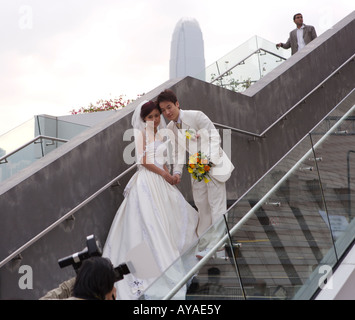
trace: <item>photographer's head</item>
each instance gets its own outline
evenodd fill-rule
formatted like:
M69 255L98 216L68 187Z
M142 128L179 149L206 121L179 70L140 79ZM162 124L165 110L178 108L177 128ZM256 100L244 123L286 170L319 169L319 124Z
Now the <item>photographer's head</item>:
M101 257L91 257L83 262L80 268L76 278L73 291L73 295L78 298L89 300L111 300L115 295L115 289L114 284L116 280L116 277L113 265L109 259Z

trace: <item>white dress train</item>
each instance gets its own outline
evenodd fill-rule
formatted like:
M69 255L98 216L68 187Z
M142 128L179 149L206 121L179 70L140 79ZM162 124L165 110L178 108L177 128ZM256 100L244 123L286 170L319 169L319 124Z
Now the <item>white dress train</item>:
M103 256L110 258L115 267L125 262L127 252L143 242L148 245L162 273L193 244L197 241L196 231L198 220L198 213L185 199L176 186L172 186L161 176L139 165L139 168L126 186L128 193L117 212L110 229L103 251ZM124 280L116 282L117 298L127 300L138 299L141 295L155 279L136 279L132 274L124 275ZM147 145L148 154L154 157L154 164L162 168L165 159L164 154L164 143L158 140ZM174 284L173 278L168 285L172 288Z

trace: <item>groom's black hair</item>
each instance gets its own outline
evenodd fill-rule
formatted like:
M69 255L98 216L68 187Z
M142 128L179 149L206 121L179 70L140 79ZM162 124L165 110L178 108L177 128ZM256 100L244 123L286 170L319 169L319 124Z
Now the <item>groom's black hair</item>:
M172 90L168 89L166 89L159 94L157 98L157 105L164 101L168 101L173 103L176 104L177 100L177 98L175 94Z

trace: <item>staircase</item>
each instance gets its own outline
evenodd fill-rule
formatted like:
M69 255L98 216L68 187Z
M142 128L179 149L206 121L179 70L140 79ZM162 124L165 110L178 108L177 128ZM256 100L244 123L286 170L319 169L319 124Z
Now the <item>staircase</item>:
M337 260L329 254L331 237L328 228L319 212L326 208L320 205L325 195L330 196L329 207L334 201L334 211L328 215L339 216L339 205L345 207L350 203L344 195L346 184L337 182L338 171L320 178L322 165L326 171L333 166L322 153L323 161L311 164L307 158L303 166L318 166L318 170L308 171L297 170L282 188L263 205L258 204L263 195L268 193L282 175L294 165L311 146L309 138L305 146L300 147L300 141L343 100L341 108L350 109L351 99L343 101L355 87L354 41L355 17L354 11L298 53L289 58L241 94L191 77L170 80L145 95L142 99L154 99L163 89L170 88L176 92L182 108L202 110L215 122L231 129L232 161L237 169L227 184L227 196L231 204L228 225L233 226L250 211L256 215L232 236L232 241L243 244L239 251L241 281L229 281L228 277L238 270L232 259L219 261L224 283L229 283L228 296L242 298L254 295L255 283L260 279L266 281L266 295L290 298L312 273L312 266L325 257L331 262ZM104 243L113 218L123 198L121 192L134 171L125 171L134 164L123 161L123 150L133 142L123 140L125 130L129 128L132 113L141 100L137 100L119 112L95 126L80 133L66 143L0 184L0 244L0 299L37 299L66 279L75 275L71 269L58 269L57 260L84 247L87 234L95 234ZM34 289L22 290L19 286L19 264L30 266L33 272ZM182 192L188 201L192 201L189 178L185 175L181 187ZM313 182L318 179L326 184L321 194ZM324 223L321 231L312 228L319 223ZM315 133L312 137L314 145L320 138ZM298 250L292 251L284 248L290 244ZM344 114L343 110L331 116L340 117ZM340 148L339 142L334 141L334 148ZM334 138L345 138L340 132ZM342 172L346 172L342 158ZM263 180L267 171L269 179ZM327 127L329 119L322 124ZM258 191L251 187L258 185ZM274 206L279 201L282 206ZM302 227L307 220L307 228Z

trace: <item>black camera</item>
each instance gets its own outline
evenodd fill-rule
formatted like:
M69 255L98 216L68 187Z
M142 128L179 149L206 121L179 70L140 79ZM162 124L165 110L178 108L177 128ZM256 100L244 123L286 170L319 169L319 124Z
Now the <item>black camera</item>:
M87 247L82 250L82 251L75 253L71 255L58 260L59 266L62 268L72 265L74 268L76 272L80 267L82 263L84 260L94 256L101 256L102 254L100 243L96 240L94 235L91 235L87 237Z
M85 259L92 257L98 256L102 256L102 251L100 243L97 239L96 241L94 234L87 237L87 247L81 251L60 259L58 261L60 268L63 268L72 265L75 271L77 272ZM123 279L124 275L129 274L130 270L125 262L114 268L114 270L116 277L115 281L119 281Z

